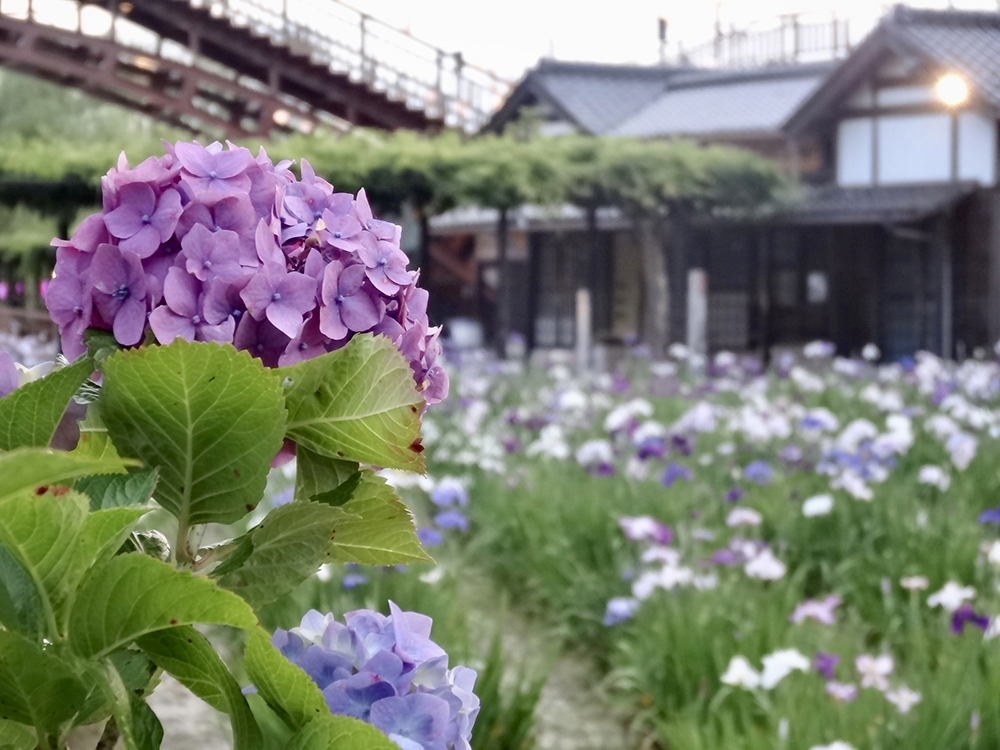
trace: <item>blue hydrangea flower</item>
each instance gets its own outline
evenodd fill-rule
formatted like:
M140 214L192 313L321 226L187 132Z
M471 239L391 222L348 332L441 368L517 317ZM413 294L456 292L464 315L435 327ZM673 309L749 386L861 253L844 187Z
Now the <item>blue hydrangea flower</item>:
M468 493L463 483L459 480L453 477L444 477L437 484L430 494L430 498L433 503L441 507L447 507L455 505L464 506L468 504Z
M988 524L988 523L1000 525L1000 507L992 509L987 509L981 513L978 519L978 524Z
M390 617L367 609L345 614L345 624L313 610L306 614L299 627L275 632L271 643L286 657L305 671L320 688L332 713L353 717L373 724L404 750L470 750L471 731L479 710L479 700L473 692L476 672L461 666L448 670L448 656L430 637L432 619L421 614L402 611L390 600Z

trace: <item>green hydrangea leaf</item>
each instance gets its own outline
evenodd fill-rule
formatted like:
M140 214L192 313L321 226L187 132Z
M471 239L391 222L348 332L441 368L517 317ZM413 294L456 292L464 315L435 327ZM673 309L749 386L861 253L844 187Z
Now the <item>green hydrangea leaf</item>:
M61 725L76 716L87 700L88 689L65 660L40 648L37 644L16 633L0 629L0 715L10 720L42 729L50 733L56 733Z
M31 490L22 490L20 494L0 501L0 542L29 576L36 589L49 636L54 638L60 632L58 614L73 585L77 571L73 566L80 543L80 537L87 515L88 500L81 494L64 487L44 486Z
M305 501L330 492L342 486L358 473L358 463L334 458L311 451L299 444L296 453L296 479L294 496L296 501Z
M218 711L228 714L232 725L235 750L257 750L261 747L262 739L257 723L238 684L209 642L192 627L186 626L151 633L140 638L138 644L154 663L174 677L193 693Z
M37 745L37 740L36 735L33 729L22 724L12 721L0 719L0 747L4 750L34 750Z
M39 633L44 627L43 613L40 593L27 570L7 548L0 544L0 625L8 629L31 635Z
M286 744L284 750L398 750L399 746L378 729L371 725L351 717L336 715L330 715L304 725Z
M103 475L87 477L77 481L75 487L90 498L90 510L95 511L104 509L143 505L147 503L152 496L156 485L157 475L156 471L141 471L127 474Z
M69 642L75 653L88 658L98 658L148 633L173 627L197 623L229 625L236 628L249 629L256 626L256 618L248 605L236 595L215 586L212 581L177 570L165 563L144 555L127 554L117 556L92 568L80 586L69 615Z
M317 503L292 502L271 511L261 523L249 532L252 550L240 567L221 576L218 580L219 585L238 594L257 610L292 590L330 559L329 547L336 527L343 515L338 509Z
M156 346L118 352L104 363L105 382L101 400L101 416L118 451L160 470L155 499L185 526L214 522L231 524L253 509L262 495L270 462L281 446L286 424L280 382L245 352L238 352L230 346L179 340L168 346Z
M107 683L107 694L112 706L112 712L126 750L159 750L163 735L162 726L155 714L145 701L136 696L128 687L113 663L105 660L102 671Z
M267 633L258 627L248 633L244 662L248 675L263 700L293 729L297 729L316 719L330 715L321 691L306 673L287 659L273 646Z
M26 489L32 489L39 486L67 482L87 475L124 472L127 467L136 465L135 461L124 461L116 456L94 457L42 448L23 448L0 454L0 502Z
M280 370L289 417L286 434L299 445L322 455L381 466L424 472L424 462L419 435L421 415L424 403L417 392L410 366L388 338L381 336L362 335L355 337L343 348Z
M420 546L412 515L385 480L366 469L350 500L339 507L345 514L337 526L335 536L331 546L331 561L378 565L391 565L434 561Z
M84 357L73 364L53 371L44 377L21 386L0 401L0 450L12 450L23 447L46 447L50 442L70 400L94 369L94 362L88 357Z

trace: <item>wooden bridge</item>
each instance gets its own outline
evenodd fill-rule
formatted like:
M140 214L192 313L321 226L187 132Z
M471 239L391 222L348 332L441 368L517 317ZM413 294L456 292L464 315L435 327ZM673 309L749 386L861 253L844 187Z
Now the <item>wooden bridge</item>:
M80 89L188 130L229 138L269 135L272 130L309 133L321 121L342 128L358 125L387 129L435 130L448 127L473 132L481 126L508 93L509 83L465 61L461 54L442 51L337 0L0 0L0 65Z

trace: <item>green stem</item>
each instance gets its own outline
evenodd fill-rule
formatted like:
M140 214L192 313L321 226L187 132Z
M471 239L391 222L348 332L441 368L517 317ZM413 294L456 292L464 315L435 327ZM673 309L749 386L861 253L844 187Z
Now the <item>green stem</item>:
M174 549L174 558L178 564L187 565L191 565L193 560L189 546L189 535L190 527L185 523L179 523L178 531Z

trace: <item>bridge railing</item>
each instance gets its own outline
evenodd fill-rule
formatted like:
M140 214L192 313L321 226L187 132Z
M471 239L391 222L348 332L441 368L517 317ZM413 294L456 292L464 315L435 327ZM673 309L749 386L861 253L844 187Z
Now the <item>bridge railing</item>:
M465 62L461 54L447 52L337 0L181 0L228 19L234 26L245 27L338 72L343 73L375 90L444 121L446 125L470 131L478 129L501 103L509 91L511 84L488 71Z

